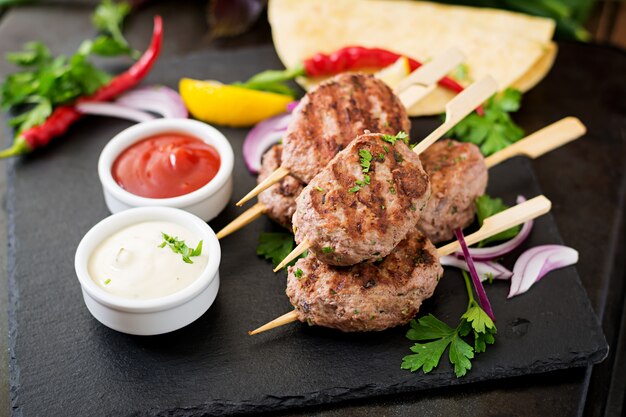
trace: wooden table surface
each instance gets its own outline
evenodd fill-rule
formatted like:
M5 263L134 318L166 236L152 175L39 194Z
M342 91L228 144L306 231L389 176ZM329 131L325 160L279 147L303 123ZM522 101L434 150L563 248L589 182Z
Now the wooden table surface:
M578 269L593 305L602 322L611 350L610 356L601 364L587 369L576 369L473 385L315 408L281 415L337 416L342 415L390 416L413 415L545 415L574 416L578 415L607 416L622 414L626 384L626 352L625 279L624 199L626 188L626 109L621 109L622 118L609 127L620 132L616 141L597 145L577 143L579 153L586 153L588 158L575 163L587 164L587 169L598 174L587 178L576 177L572 167L553 167L549 156L533 163L539 180L546 194L553 200L555 217L564 240L577 248L585 248L588 259L581 259ZM235 39L213 42L206 37L205 2L180 0L175 2L158 2L139 10L129 18L126 32L131 45L146 45L151 32L151 16L159 12L165 19L164 55L172 57L215 48L231 48L272 43L267 22L262 18L249 33ZM0 22L0 55L19 49L23 43L32 40L43 40L56 53L72 53L83 39L94 36L89 17L96 1L76 0L59 3L51 1L9 10L2 15ZM5 330L0 340L0 374L0 415L9 414L11 407L8 378L7 332ZM6 268L2 268L0 278L0 329L7 329L7 313L8 306ZM0 64L0 74L3 78L14 69L2 60ZM5 169L0 169L0 186L5 189L6 176ZM7 265L6 250L0 250L0 264ZM610 247L616 251L603 250L601 243L611 238ZM593 187L597 176L602 176L602 183L612 186ZM0 227L7 228L4 210L0 216ZM11 142L4 127L4 144ZM596 201L595 211L590 201ZM523 113L519 122L523 125Z

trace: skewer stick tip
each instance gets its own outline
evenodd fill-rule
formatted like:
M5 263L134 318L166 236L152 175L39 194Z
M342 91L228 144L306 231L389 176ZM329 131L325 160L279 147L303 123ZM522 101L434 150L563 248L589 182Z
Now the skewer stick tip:
M260 183L240 200L240 201L236 203L237 206L241 206L254 197L281 180L289 174L289 169L282 167L280 167L277 169Z
M262 332L291 323L292 322L297 321L297 311L293 310L275 319L256 329L252 331L248 331L248 335L255 335Z
M305 240L298 245L291 253L284 258L281 262L272 272L277 272L283 268L302 254L309 248L309 243Z

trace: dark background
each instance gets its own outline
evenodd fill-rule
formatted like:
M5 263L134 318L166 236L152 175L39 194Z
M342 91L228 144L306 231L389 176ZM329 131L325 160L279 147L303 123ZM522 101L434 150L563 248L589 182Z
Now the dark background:
M565 243L581 251L581 260L577 268L596 312L601 319L611 350L609 357L600 365L586 369L581 368L507 380L370 400L306 411L306 415L409 415L413 414L508 415L619 415L624 405L626 358L624 303L624 196L626 192L625 164L626 160L626 86L622 75L626 73L625 53L612 48L563 43L559 57L561 65L570 69L567 75L578 81L575 90L557 92L574 100L587 99L588 108L585 114L577 114L588 126L591 140L580 141L533 163L541 188L554 203L553 213ZM212 41L206 37L205 4L188 0L171 3L161 2L139 11L129 19L127 27L128 38L133 45L144 46L149 38L152 13L159 12L165 17L166 28L164 56L182 56L202 50L233 48L271 43L269 28L263 19L248 33L232 40ZM77 2L61 4L41 4L14 9L4 13L0 22L0 54L19 49L22 43L35 39L42 39L57 53L73 52L82 39L94 35L88 18L93 6ZM569 114L567 107L548 110L539 118L533 113L532 104L550 100L554 91L539 88L527 95L516 119L528 132L541 127L542 117L547 123ZM9 413L7 357L2 360L2 390L0 414ZM1 328L6 330L7 290L5 275L0 281ZM12 69L2 61L0 75L4 76ZM560 76L553 72L543 83L555 82ZM598 29L607 17L601 13L596 21ZM2 337L0 347L6 352L6 338ZM613 22L623 14L613 13L610 17ZM624 26L612 23L613 33ZM6 253L2 251L0 261L7 263Z

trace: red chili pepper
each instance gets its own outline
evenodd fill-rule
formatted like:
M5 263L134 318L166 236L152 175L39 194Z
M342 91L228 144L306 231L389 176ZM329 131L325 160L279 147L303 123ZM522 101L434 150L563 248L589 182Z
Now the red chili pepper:
M335 75L346 71L370 68L382 68L391 65L404 55L378 48L369 48L357 46L348 46L329 54L318 53L304 61L304 73L310 77ZM456 81L448 77L444 77L438 83L443 87L456 92L461 92L464 88ZM407 56L411 72L423 65L420 62ZM482 106L476 110L482 115Z
M148 48L140 58L126 71L113 78L110 82L99 89L92 95L78 98L75 103L91 101L110 101L120 94L138 85L141 81L148 74L158 57L161 49L163 36L162 19L157 14L154 18L154 27L151 42ZM0 152L0 158L20 155L28 153L37 148L47 145L52 139L65 133L71 125L84 115L71 104L57 107L44 123L26 130L17 137L11 147Z

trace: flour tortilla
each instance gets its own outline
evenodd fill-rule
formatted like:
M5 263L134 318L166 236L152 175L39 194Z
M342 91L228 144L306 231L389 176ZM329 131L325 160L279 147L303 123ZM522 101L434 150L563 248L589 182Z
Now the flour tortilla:
M488 74L493 75L501 89L514 86L525 91L538 83L550 69L556 53L556 46L550 42L554 31L553 20L499 10L443 5L426 2L394 0L271 0L268 11L275 47L280 58L286 67L292 67L318 52L332 52L345 46L356 45L385 48L424 61L454 45L465 52L469 78L460 82L466 85ZM408 111L412 116L438 114L444 111L445 105L455 94L438 87L433 93ZM304 83L306 87L320 80L309 80Z

